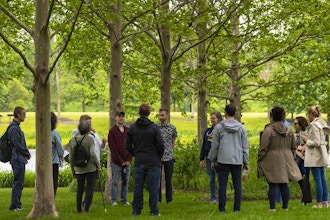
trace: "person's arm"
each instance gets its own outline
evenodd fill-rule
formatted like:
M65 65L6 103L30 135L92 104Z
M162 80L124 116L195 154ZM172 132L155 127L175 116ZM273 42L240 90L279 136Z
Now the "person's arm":
M61 142L61 139L58 132L57 131L55 136L54 134L54 140L55 148L59 157L62 158L64 154L64 150Z
M249 148L247 134L246 130L243 126L242 142L243 154L243 161L244 167L248 168L249 160Z
M18 126L12 126L11 128L10 126L9 139L11 143L13 147L14 146L17 152L18 152L22 155L27 157L30 159L31 156L29 151L25 143L25 138L22 134Z
M260 146L258 152L258 161L262 160L267 153L270 141L270 131L271 133L270 129L265 128L265 129L261 135L260 142Z
M125 142L125 147L128 152L133 156L134 156L134 149L133 149L134 147L132 141L131 127L130 127L128 131L127 136ZM134 125L130 125L132 126Z
M216 125L213 131L213 135L212 139L211 148L209 153L207 157L212 161L210 162L217 162L217 157L220 145L220 139L219 130L221 125L220 123Z

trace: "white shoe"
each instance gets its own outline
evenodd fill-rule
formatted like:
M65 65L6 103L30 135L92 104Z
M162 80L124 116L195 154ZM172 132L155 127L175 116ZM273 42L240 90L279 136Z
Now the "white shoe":
M112 202L111 205L113 206L117 206L118 205L117 202Z

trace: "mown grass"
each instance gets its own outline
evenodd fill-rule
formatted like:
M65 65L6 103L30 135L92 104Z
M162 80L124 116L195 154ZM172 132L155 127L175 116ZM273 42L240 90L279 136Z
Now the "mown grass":
M250 220L273 219L305 219L303 220L314 219L322 220L328 219L329 209L313 209L310 205L306 206L302 206L299 200L291 200L289 204L289 211L282 211L279 202L277 205L277 211L273 213L268 211L268 200L242 200L241 212L235 214L232 210L233 202L231 199L227 202L226 213L219 213L216 205L211 205L207 200L208 194L201 192L188 192L176 191L174 194L174 199L172 204L160 203L159 208L161 215L158 219L174 220L183 219L193 220L204 219L221 219L225 220L240 219ZM107 213L105 213L100 192L95 192L93 202L89 214L79 214L76 212L75 199L75 192L70 192L68 188L59 188L56 199L56 207L59 214L59 219L115 219L155 219L149 215L148 196L145 192L144 199L144 208L142 211L142 216L137 217L131 215L132 211L132 206L111 206L108 201L105 202ZM0 189L0 197L1 219L25 219L32 207L34 188L24 188L22 197L23 211L17 212L9 211L8 208L10 201L10 197L11 189ZM133 194L130 192L128 196L130 203L132 200ZM39 218L42 219L54 219L50 217Z

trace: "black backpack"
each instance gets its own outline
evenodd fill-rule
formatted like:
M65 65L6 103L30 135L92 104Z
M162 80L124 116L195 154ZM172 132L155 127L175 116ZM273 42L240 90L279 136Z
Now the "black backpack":
M8 132L9 128L13 125L9 125L7 129L3 135L2 136L0 140L0 161L4 163L9 162L11 160L12 152L12 147L8 137Z
M74 148L74 152L73 165L77 167L85 167L88 163L89 158L89 154L87 152L85 148L82 144L82 142L86 135L85 134L79 143L76 138L75 136L75 140L77 144Z

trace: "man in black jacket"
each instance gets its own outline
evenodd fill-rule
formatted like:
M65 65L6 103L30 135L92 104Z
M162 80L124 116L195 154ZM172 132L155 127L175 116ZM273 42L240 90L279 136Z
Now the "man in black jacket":
M150 113L150 107L146 104L142 104L139 108L139 112L140 118L133 124L129 128L125 145L126 149L135 157L134 172L134 182L133 215L141 215L141 211L143 207L143 189L146 178L147 180L147 186L149 193L149 199L150 215L155 216L159 216L158 201L159 196L158 191L160 184L161 167L162 165L161 161L164 151L164 145L160 130L157 125L149 120L148 117Z

